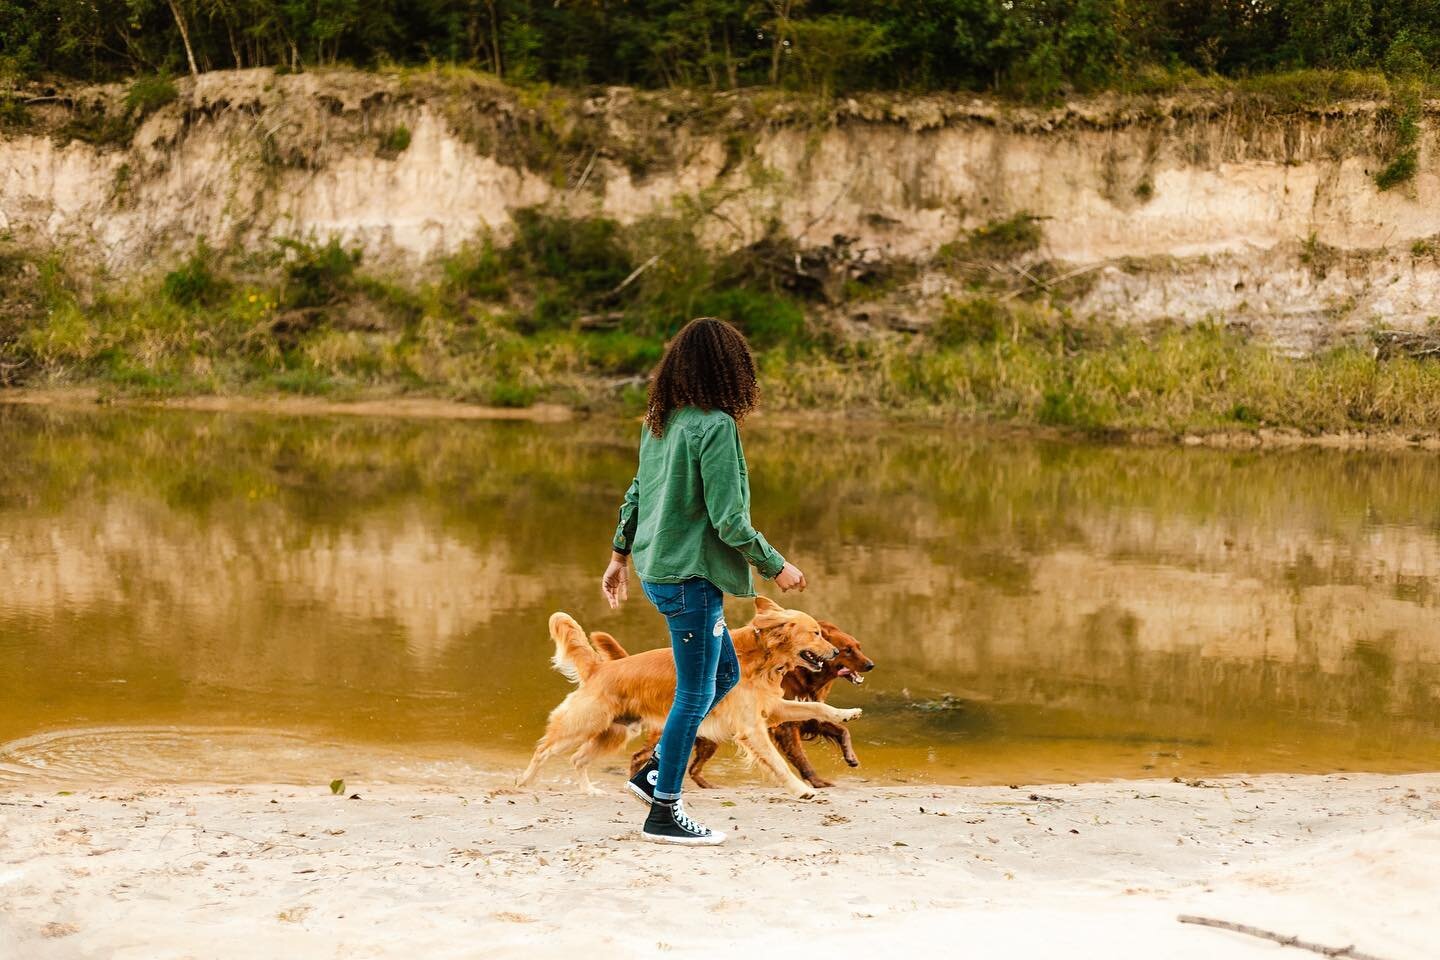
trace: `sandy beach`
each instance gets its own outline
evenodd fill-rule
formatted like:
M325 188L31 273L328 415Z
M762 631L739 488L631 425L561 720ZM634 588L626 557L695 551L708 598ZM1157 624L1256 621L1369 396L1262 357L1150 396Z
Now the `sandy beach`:
M209 785L0 794L0 957L19 960L286 957L406 958L680 956L866 955L923 945L973 957L1179 958L1314 956L1245 935L1178 923L1181 913L1224 919L1395 960L1433 958L1440 925L1435 909L1440 861L1440 775L1269 776L1201 782L1141 781L1009 788L842 785L813 802L794 802L758 787L700 793L691 808L734 834L725 847L697 851L643 844L635 837L641 807L620 794L618 775L607 775L605 796L581 797L554 780L538 791L516 791L498 774L462 788L349 785L343 798L322 787Z

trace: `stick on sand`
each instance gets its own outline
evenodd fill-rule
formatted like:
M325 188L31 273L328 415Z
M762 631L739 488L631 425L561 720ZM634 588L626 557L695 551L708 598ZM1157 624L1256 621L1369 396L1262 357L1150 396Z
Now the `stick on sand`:
M1193 924L1223 929L1275 942L1282 945L1311 951L1329 957L1351 960L1383 960L1377 956L1356 950L1353 945L1341 947L1332 947L1300 940L1298 936L1287 936L1252 926L1216 919L1192 915L1179 915L1178 920L1182 923Z

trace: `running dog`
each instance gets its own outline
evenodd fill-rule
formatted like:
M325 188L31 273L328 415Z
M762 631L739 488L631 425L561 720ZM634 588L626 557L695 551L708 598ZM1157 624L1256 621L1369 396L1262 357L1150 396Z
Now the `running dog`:
M853 684L864 684L864 675L876 665L863 651L857 639L830 621L817 621L824 637L837 651L837 656L825 662L820 671L794 669L783 678L783 688L786 698L797 701L825 701L833 685L842 678ZM823 737L835 743L847 764L853 768L859 766L848 727L820 720L801 722L788 722L771 727L770 733L782 753L809 784L818 788L832 787L833 782L821 777L810 762L800 741ZM718 749L718 743L698 736L688 772L697 786L708 789L715 786L700 772ZM591 644L614 660L628 656L625 648L610 634L595 632L590 635ZM659 738L659 730L652 731L647 745L631 757L631 775L648 760ZM747 652L741 649L742 635L737 632L734 637L738 655L743 662Z
M529 785L546 759L567 752L584 791L600 793L590 780L588 766L599 757L623 748L635 723L648 730L661 730L673 700L676 682L673 656L669 649L657 649L613 660L597 651L573 617L559 611L551 616L548 627L555 645L554 668L579 685L550 714L545 731L517 785ZM819 623L801 611L783 608L767 598L759 597L752 623L732 633L741 667L739 683L711 709L700 728L700 736L715 743L733 741L797 799L813 798L815 789L792 773L769 735L769 727L786 722L822 721L841 724L862 715L859 708L838 709L822 702L784 699L784 677L796 668L818 673L837 656L837 649L825 639Z

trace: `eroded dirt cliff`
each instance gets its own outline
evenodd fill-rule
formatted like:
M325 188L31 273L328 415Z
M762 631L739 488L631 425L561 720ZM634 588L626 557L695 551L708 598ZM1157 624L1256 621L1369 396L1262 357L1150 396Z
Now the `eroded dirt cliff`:
M832 306L852 322L921 326L940 300L974 279L953 268L955 246L990 225L1021 220L1035 227L1029 241L982 265L1013 287L1063 291L1069 309L1132 323L1164 318L1242 323L1298 349L1374 323L1419 328L1440 312L1440 188L1432 124L1423 124L1417 176L1400 187L1381 191L1374 181L1392 146L1394 118L1380 102L1346 102L1323 108L1277 108L1254 98L1216 95L1112 99L1027 110L973 97L867 97L822 104L761 94L521 91L460 71L382 74L338 71L285 75L255 70L211 73L179 83L179 97L140 119L125 117L123 87L36 91L27 108L28 122L0 135L0 229L28 242L65 245L119 274L144 271L172 261L202 237L214 245L246 250L276 236L336 236L363 248L372 263L421 264L488 231L506 233L516 209L545 203L577 216L601 214L626 223L681 210L694 214L705 242L725 250L780 234L814 255L798 266L831 288L879 263L907 265L897 280Z

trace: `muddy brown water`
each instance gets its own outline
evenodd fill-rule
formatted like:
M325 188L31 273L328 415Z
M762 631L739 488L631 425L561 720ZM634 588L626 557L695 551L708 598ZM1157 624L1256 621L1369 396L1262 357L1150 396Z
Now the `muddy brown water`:
M609 612L597 589L619 498L632 474L638 425L601 419L561 423L433 422L128 410L69 411L0 406L0 786L193 781L462 783L478 769L518 769L568 684L548 667L547 615L558 608L640 650L663 643L663 622L637 593L620 613ZM863 687L839 686L833 700L867 710L853 728L863 767L849 772L824 745L810 747L824 772L885 782L1020 783L1285 771L1403 771L1440 769L1440 458L1427 452L1235 451L1123 447L988 437L960 428L770 427L760 420L746 429L757 525L807 572L812 588L794 603L855 633L879 665ZM717 780L753 780L734 760L719 760ZM562 784L570 772L559 762L543 778ZM731 602L732 623L748 618L744 602Z

